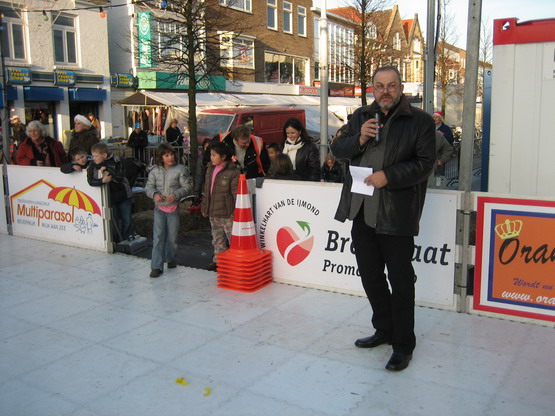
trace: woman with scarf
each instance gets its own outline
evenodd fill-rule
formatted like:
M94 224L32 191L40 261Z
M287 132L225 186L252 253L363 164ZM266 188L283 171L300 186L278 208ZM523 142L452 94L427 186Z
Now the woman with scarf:
M44 125L35 119L29 123L26 129L27 138L22 141L17 153L16 161L18 165L60 167L67 162L67 156L61 142L57 141L46 135L46 131Z
M283 130L282 153L288 155L293 165L294 171L303 181L320 181L320 166L319 151L317 146L307 132L301 121L296 118L289 118L285 124Z

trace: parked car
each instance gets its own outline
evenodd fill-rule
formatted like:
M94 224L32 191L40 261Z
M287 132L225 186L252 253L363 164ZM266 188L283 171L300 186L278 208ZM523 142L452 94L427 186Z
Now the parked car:
M229 132L235 127L242 124L248 125L252 128L253 134L262 138L267 145L271 143L280 143L283 137L283 127L288 119L292 117L298 118L306 127L306 118L304 109L292 107L238 107L234 108L223 108L202 110L198 115L197 122L197 128L199 144L207 137L212 137L217 134Z

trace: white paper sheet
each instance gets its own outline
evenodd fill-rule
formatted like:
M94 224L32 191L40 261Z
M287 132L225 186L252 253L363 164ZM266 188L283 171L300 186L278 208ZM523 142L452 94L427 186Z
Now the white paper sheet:
M373 168L354 166L349 166L350 172L353 180L351 190L351 192L366 195L372 196L374 191L374 186L364 183L364 179L373 173Z

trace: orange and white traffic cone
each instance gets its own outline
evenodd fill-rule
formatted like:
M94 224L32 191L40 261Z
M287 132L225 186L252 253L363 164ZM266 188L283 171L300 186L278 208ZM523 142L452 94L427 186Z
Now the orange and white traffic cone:
M245 174L241 174L239 180L230 247L229 249L217 255L218 287L245 292L253 292L262 288L272 282L272 254L270 250L259 249L256 237L256 231Z

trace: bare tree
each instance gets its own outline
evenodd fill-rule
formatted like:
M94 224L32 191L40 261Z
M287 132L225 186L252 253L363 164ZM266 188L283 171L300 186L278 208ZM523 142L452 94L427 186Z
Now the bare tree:
M229 63L236 59L250 59L251 55L248 45L237 45L234 41L241 33L241 22L232 18L231 14L227 13L228 9L220 5L218 0L172 0L167 2L149 1L142 1L135 3L146 11L151 11L151 26L155 33L148 40L142 39L137 33L138 56L141 57L141 47L149 51L150 65L161 71L168 71L170 80L186 86L189 101L188 114L188 123L192 150L197 149L198 144L197 133L197 110L196 95L199 90L204 90L212 84L214 74L228 77L233 68ZM195 166L197 151L191 151L192 165ZM228 0L226 5L231 6L236 0Z
M390 5L390 0L350 0L343 16L353 22L355 34L352 48L342 48L348 56L341 57L342 65L352 72L355 80L361 85L361 105L367 105L366 93L367 87L371 84L372 70L383 64L391 61L396 54L392 47L391 42L386 32L391 12L383 10Z
M441 92L441 110L445 115L447 99L451 96L462 94L459 85L464 77L464 69L461 62L461 50L453 45L458 41L458 35L454 21L454 16L448 12L451 0L440 0L439 13L439 21L437 29L437 35L435 71L436 85Z

